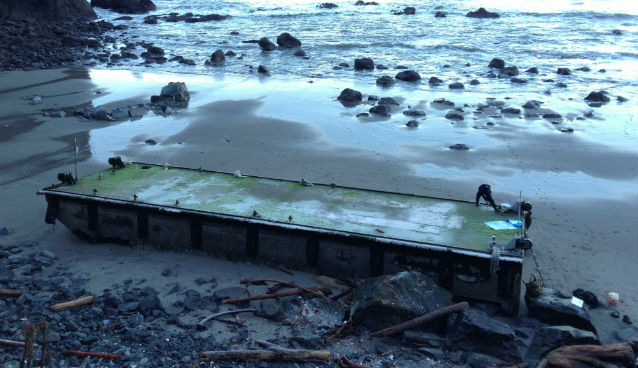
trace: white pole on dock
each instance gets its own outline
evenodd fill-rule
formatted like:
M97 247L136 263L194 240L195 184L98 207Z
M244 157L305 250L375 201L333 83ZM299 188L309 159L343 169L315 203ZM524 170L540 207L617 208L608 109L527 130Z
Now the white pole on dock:
M77 163L79 151L79 148L77 143L77 139L75 136L74 141L74 158L75 174L75 178L76 182L78 180Z

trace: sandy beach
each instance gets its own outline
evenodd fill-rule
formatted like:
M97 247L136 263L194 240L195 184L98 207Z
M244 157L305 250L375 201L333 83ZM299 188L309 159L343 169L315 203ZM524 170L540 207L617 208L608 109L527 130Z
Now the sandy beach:
M520 148L478 147L468 152L447 151L425 147L393 149L387 138L366 136L372 122L355 122L349 137L327 132L321 125L325 116L332 115L334 120L353 119L354 112L334 101L340 88L309 84L301 90L300 81L289 84L259 80L221 81L223 86L239 85L240 89L226 94L209 87L214 80L193 76L167 75L139 78L127 85L100 85L109 76L93 78L85 71L49 70L33 72L5 72L0 75L2 82L0 109L2 152L0 225L15 230L12 234L0 238L2 244L39 243L39 248L52 250L74 274L92 276L86 290L98 294L108 285L164 268L182 268L177 281L184 283L196 278L198 268L213 267L219 283L223 274L228 281L257 272L274 272L260 266L230 267L222 261L105 244L90 244L72 235L62 224L54 227L44 224L45 200L34 194L37 190L54 182L58 171L73 171L73 138L82 147L78 167L81 176L106 167L105 157L118 153L128 160L229 171L240 169L244 173L297 180L302 177L321 182L334 182L344 185L443 197L472 200L476 186L484 181L492 183L494 195L499 202L514 202L519 190L525 189L524 196L534 204L534 222L531 232L534 243L534 255L528 255L526 280L532 274L542 277L547 286L569 293L578 287L593 291L603 303L601 308L590 310L603 342L615 341L613 332L623 327L622 321L609 317L612 309L635 318L638 304L637 289L637 201L635 189L625 190L636 175L636 154L589 142L578 146L579 138L541 133L517 135L522 141L509 141ZM147 101L166 81L186 79L193 97L189 108L167 118L149 113L142 120L108 123L80 119L76 117L52 118L41 115L43 110L60 109L71 111L75 107L89 104L115 106ZM612 196L602 191L590 192L588 182L568 188L553 187L551 179L563 171L592 173L596 176L630 183ZM516 175L502 184L496 176L490 177L488 172L501 173L521 164L543 177L533 184L517 183ZM605 302L608 291L620 292L621 302L618 307L611 307ZM415 172L415 167L425 160L434 168L432 177ZM379 145L367 150L356 145L356 139L372 141L376 138ZM490 170L479 175L471 168L488 162ZM25 97L34 95L42 96L42 104L30 105ZM444 174L448 171L466 173L447 180ZM426 100L421 100L429 115L435 113ZM143 142L151 137L160 143L152 147ZM315 88L317 100L310 98L308 88ZM263 87L257 93L250 87L256 84ZM454 143L453 138L442 136L440 140ZM296 88L303 93L296 95L288 92ZM503 128L497 135L512 134ZM230 268L242 275L230 276ZM284 111L278 119L273 111Z

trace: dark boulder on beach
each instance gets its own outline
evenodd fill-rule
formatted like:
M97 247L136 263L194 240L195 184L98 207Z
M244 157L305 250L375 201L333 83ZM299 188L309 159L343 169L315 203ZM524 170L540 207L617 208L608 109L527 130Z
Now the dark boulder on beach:
M433 76L434 77L430 77L428 83L431 85L438 86L442 84L443 82L444 81L438 78Z
M142 14L156 9L155 4L150 0L91 0L91 6L103 8L112 10L119 13L132 14Z
M480 81L476 79L472 79L470 82L470 85L479 85L480 83Z
M505 67L505 61L499 58L493 58L490 62L488 66L488 67L493 68L501 69Z
M489 18L498 18L501 16L497 13L488 11L482 7L475 11L471 11L466 14L467 17L474 18L488 19Z
M589 102L600 102L605 103L610 102L610 98L602 91L591 91L584 99Z
M524 109L539 109L541 104L542 103L536 100L528 100L523 106Z
M190 99L190 95L186 86L185 82L171 82L163 87L159 96L151 96L151 103L158 105L162 105L172 107L186 108Z
M260 48L264 51L274 51L276 47L274 43L272 43L267 37L263 37L257 42Z
M367 2L366 2L362 0L359 0L354 3L355 6L365 6L374 5L378 5L378 3L373 1Z
M380 86L386 87L391 86L395 84L394 78L393 78L390 76L382 76L376 80L376 84Z
M463 89L465 88L463 83L459 82L454 82L456 83L452 83L448 86L449 88L450 89Z
M306 56L306 52L304 50L298 49L300 50L296 50L293 55L297 57L304 57Z
M330 9L337 8L338 6L338 5L333 3L327 2L326 3L322 3L317 6L318 8L323 9Z
M302 43L295 37L290 34L291 33L284 32L279 35L276 40L278 45L282 47L289 48L294 48L301 47Z
M418 72L411 70L405 70L396 74L395 78L399 80L411 82L413 82L417 81L421 79L421 77Z
M571 74L571 70L568 68L558 68L556 73L560 75L569 75Z
M26 18L30 18L52 20L69 20L92 19L97 17L90 5L84 0L53 0L49 1L33 0L2 0L0 3L0 19L12 19L21 20Z
M508 114L519 115L521 111L520 109L511 107L509 107L501 110L502 113L504 114Z
M354 60L354 69L357 70L374 70L374 61L370 58L359 58Z
M508 66L510 67L505 67L501 69L498 76L501 77L513 77L519 75L519 69L515 66Z
M225 55L223 51L221 50L217 50L211 55L210 59L206 60L205 64L208 65L219 65L224 63L225 61Z
M450 150L457 150L466 151L470 149L466 144L462 144L458 143L453 145L452 145L448 147Z
M383 97L378 100L378 105L399 106L400 105L397 101L390 97Z
M580 329L591 331L596 333L596 329L592 323L591 319L586 310L571 303L571 298L564 298L558 293L551 289L540 287L532 288L528 286L525 296L525 300L528 310L528 315L541 321L550 324L563 326L568 325Z
M464 116L459 112L455 110L451 110L446 114L445 118L451 120L464 120Z
M434 17L438 18L442 18L446 17L446 13L442 11L436 11L434 15Z
M415 128L419 126L419 122L416 120L409 120L405 125L410 128Z
M361 92L348 88L346 88L341 92L337 99L343 103L352 104L357 103L362 101L362 96Z
M527 69L525 72L532 74L538 74L539 72L539 70L535 67L534 67Z
M405 116L414 117L424 117L426 116L426 112L424 110L418 109L408 109L410 110L403 111L403 113Z

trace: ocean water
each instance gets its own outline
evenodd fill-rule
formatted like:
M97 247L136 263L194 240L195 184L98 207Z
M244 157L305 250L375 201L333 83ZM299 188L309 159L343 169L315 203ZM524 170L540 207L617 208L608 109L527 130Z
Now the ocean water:
M566 0L504 1L486 0L397 2L380 0L378 6L355 6L354 1L336 0L337 9L318 9L319 1L222 1L194 0L190 1L156 0L157 10L149 14L188 13L229 15L227 20L196 23L158 21L157 25L143 24L144 15L134 16L134 20L121 22L131 27L125 36L129 41L144 40L163 48L169 55L179 55L197 62L195 67L172 62L162 65L161 70L191 73L216 74L223 73L244 74L261 64L267 66L274 77L291 76L295 77L347 79L367 83L382 75L396 75L395 66L402 65L417 71L424 77L437 76L447 82L458 81L467 83L474 77L484 82L486 66L493 57L499 57L523 71L534 66L550 77L533 79L527 84L516 89L542 92L553 85L540 80L550 78L569 84L569 91L579 95L594 89L604 89L627 97L636 96L638 76L638 7L634 0ZM273 43L281 32L289 32L300 40L309 60L293 56L294 50L279 49L273 52L262 52L256 44L241 41L268 37ZM375 62L390 69L355 73L351 68L333 69L343 61L351 66L357 57L372 57ZM203 62L217 49L233 51L243 58L229 58L223 67L206 67ZM511 83L505 79L473 87L474 91L495 92L512 89ZM500 19L476 19L464 17L466 13L481 6L501 14ZM575 72L567 81L554 73L559 66L573 69L588 66L592 72ZM406 6L415 6L416 15L392 15L394 11L401 10ZM102 19L112 20L120 15L96 8ZM447 13L447 18L436 18L432 15L438 9ZM621 35L612 34L614 29L621 30Z
M149 15L175 13L218 14L231 16L219 22L143 24L146 15L134 15L132 21L114 21L121 15L95 8L101 19L131 26L127 31L113 33L121 47L124 41L147 41L166 50L166 58L177 55L194 60L198 65L188 66L173 62L145 66L140 60L124 61L109 66L99 65L90 72L95 84L113 93L93 101L97 105L129 97L152 94L169 81L184 80L193 92L190 111L218 100L260 100L259 116L295 121L319 133L323 143L334 147L360 150L365 157L396 160L409 165L416 176L499 183L514 195L520 190L542 197L547 190L553 195L586 197L591 191L604 198L635 198L638 173L638 7L633 0L444 1L393 2L378 0L378 6L355 6L353 1L336 0L337 9L318 9L319 1L183 1L155 0L158 9ZM126 149L140 153L178 148L161 144L190 125L188 118L178 116L167 118L157 116L91 131L93 156L103 158ZM497 118L473 116L473 109L493 97L516 109L532 98L564 116L557 125L546 119L505 116ZM354 116L369 110L371 103L345 108L336 99L342 89L350 86L368 95L395 97L402 106L388 119L359 119ZM256 44L241 42L267 36L273 43L281 32L289 32L300 40L308 59L293 56L294 50L277 48L274 52L263 52ZM507 78L488 78L488 62L496 56L518 67L528 84L514 84ZM399 82L392 88L379 88L374 82L382 75L395 76L400 64L420 73L423 79L418 83ZM465 108L465 121L455 123L445 119L446 112L430 103L437 98L446 98ZM404 127L408 118L399 113L410 105L428 112L417 130ZM605 90L613 100L600 108L591 108L583 99L589 91ZM204 61L217 49L234 51L238 57L228 57L222 66L205 66ZM501 15L498 19L468 19L465 14L482 6ZM375 71L353 71L354 58L371 57L377 66ZM472 148L464 161L446 147L456 143L465 143ZM270 78L256 76L256 67L261 64L271 69ZM463 91L450 91L446 84L458 81L466 85ZM415 6L416 15L393 15L407 6ZM444 80L443 86L433 87L426 82L431 75ZM161 142L156 147L146 147L141 136ZM567 77L556 73L558 67L569 67L573 73ZM523 72L532 66L540 69L538 75ZM434 18L436 10L447 12L446 18ZM341 63L349 63L350 68L334 68ZM566 127L575 129L573 133L559 132ZM472 78L480 81L480 85L470 86ZM615 165L604 165L605 160L615 161ZM625 102L616 101L617 96L629 99ZM587 66L591 71L576 70Z

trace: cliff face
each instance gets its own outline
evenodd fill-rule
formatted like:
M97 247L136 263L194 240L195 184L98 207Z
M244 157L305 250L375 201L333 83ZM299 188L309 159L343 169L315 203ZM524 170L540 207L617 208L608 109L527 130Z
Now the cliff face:
M46 20L77 20L92 19L96 16L88 2L85 0L0 0L0 19L11 19L20 20L28 17Z

